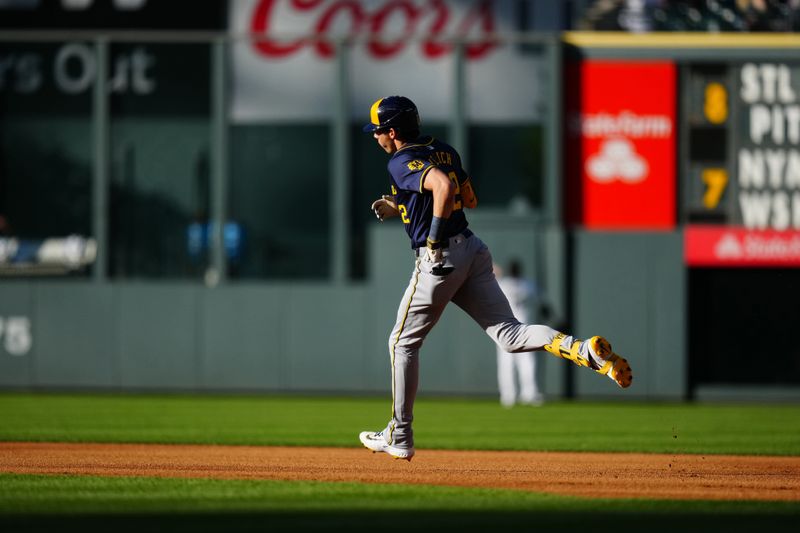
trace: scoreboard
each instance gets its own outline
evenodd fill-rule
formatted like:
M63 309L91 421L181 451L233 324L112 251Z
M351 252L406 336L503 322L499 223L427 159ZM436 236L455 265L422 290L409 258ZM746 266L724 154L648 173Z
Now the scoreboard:
M685 67L681 91L684 98L681 121L683 126L682 161L682 221L686 226L686 262L695 266L800 266L800 62L743 62L693 64Z
M685 265L705 267L800 267L800 59L754 61L730 54L709 54L707 59L658 57L636 58L585 57L567 66L566 73L566 221L592 231L683 231Z
M682 92L686 97L686 107L684 119L686 140L685 147L688 163L683 170L687 178L684 188L685 220L689 222L727 222L729 212L730 194L726 194L731 174L728 152L730 115L730 82L727 67L720 65L705 65L688 67Z

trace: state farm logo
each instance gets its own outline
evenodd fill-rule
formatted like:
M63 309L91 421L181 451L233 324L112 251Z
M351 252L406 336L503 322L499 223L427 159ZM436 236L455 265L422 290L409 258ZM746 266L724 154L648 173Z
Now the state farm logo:
M666 115L639 115L629 110L623 110L615 115L603 112L583 115L574 115L570 122L571 131L586 139L600 139L599 152L590 156L586 161L584 169L589 178L598 183L608 183L617 180L630 184L643 182L649 174L649 164L646 158L637 152L635 141L642 139L671 139L673 126L671 118Z
M588 158L585 168L587 175L594 181L600 183L607 183L617 179L627 183L634 184L644 180L648 172L648 162L636 152L633 143L625 138L604 140L601 145L599 153Z
M570 126L573 133L578 133L586 138L623 137L630 139L659 138L669 139L672 135L673 123L671 117L667 115L639 115L629 110L623 110L615 115L604 112L592 114L576 115L571 118Z
M471 41L465 45L465 57L472 60L486 57L497 45L492 36L496 30L495 15L491 0L474 1L467 5L439 0L414 1L408 0L388 0L381 2L355 2L347 0L259 0L249 18L249 31L259 38L253 41L253 48L261 55L272 58L292 56L307 47L312 48L320 58L330 59L335 55L334 39L366 35L366 51L374 58L385 59L399 54L409 46L419 46L422 54L429 59L438 58L452 51L453 45L445 41L447 37L469 37ZM294 39L280 38L281 33L287 34L290 27L292 33L306 36ZM431 36L419 41L408 40L413 35Z
M720 259L736 259L744 256L744 249L738 238L733 233L726 233L717 243L714 248L715 256Z
M768 261L795 260L800 259L800 236L796 233L789 233L783 236L782 232L766 233L760 233L746 232L739 236L731 232L726 232L717 242L714 246L714 254L717 259L730 261L743 260L764 260Z

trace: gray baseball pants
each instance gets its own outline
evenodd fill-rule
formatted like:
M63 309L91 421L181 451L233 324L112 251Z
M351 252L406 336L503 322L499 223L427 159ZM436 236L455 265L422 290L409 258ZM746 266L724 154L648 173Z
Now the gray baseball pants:
M539 350L551 342L559 332L547 326L522 324L514 317L506 297L496 281L491 254L487 246L475 235L467 238L460 235L451 238L445 253L447 262L456 268L447 276L437 276L432 273L433 264L426 260L424 250L416 260L413 274L398 309L396 322L389 339L392 373L392 418L383 434L388 443L400 447L413 447L413 409L419 381L419 351L427 335L435 325L449 302L453 302L471 316L486 333L504 350L512 353ZM583 343L580 349L582 356L587 357L588 343ZM564 346L571 346L573 339L568 335L563 341Z

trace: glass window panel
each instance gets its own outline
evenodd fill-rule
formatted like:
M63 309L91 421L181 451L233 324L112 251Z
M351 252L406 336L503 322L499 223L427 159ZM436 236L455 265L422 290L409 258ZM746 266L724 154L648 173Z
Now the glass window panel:
M231 277L246 279L327 279L331 272L331 232L329 219L333 165L331 128L336 111L337 62L334 56L322 51L311 41L298 43L279 53L270 52L269 40L237 39L232 45L230 57L231 83L229 165L229 203L231 217L243 227L246 243L241 261L231 269ZM237 16L245 15L244 11L235 10L233 27L243 23ZM283 50L282 40L276 47Z
M231 276L243 278L327 278L330 268L329 232L330 172L330 129L327 123L307 123L291 125L241 125L233 127L230 133L230 215L244 230L246 244L241 262L231 269Z
M192 242L193 223L206 227L210 214L209 183L210 117L210 47L205 44L114 44L111 49L109 71L111 127L110 168L111 177L109 222L111 249L109 260L111 276L119 278L197 278L204 273L208 260L208 241Z
M0 229L0 237L14 237L20 244L13 260L32 266L21 273L61 272L60 268L42 270L35 252L44 239L63 238L73 234L88 238L91 233L91 191L93 143L91 105L91 72L94 67L94 47L85 43L21 43L1 42L0 47L0 193L0 216L4 219Z
M469 127L469 144L470 148L469 171L472 177L481 206L513 210L518 213L542 206L543 177L543 128L539 124L525 125L495 126L489 125Z
M523 212L542 207L543 195L545 120L548 103L546 97L549 80L542 46L513 42L497 42L479 59L466 59L466 79L468 134L469 143L468 164L482 206Z

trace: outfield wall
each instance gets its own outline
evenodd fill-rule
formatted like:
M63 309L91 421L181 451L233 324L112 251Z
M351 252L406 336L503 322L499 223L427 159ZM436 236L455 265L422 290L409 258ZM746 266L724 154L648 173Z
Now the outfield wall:
M30 344L26 353L11 354L8 348L19 351L13 332L0 336L0 384L3 388L293 392L389 393L388 339L401 294L410 276L413 260L404 232L397 224L375 224L371 229L370 280L342 287L325 283L240 283L209 288L193 283L116 282L100 284L79 280L0 281L0 315L7 322L25 317L29 322ZM539 380L547 396L603 396L628 399L657 398L681 399L685 394L684 327L676 317L682 317L684 275L679 263L680 234L641 234L637 235L577 233L571 245L560 230L544 228L536 234L530 230L530 221L474 216L473 227L491 247L498 263L520 256L528 271L542 280L558 315L572 314L576 334L583 336L601 333L613 340L618 350L630 357L636 377L633 387L622 395L612 383L543 353L540 357ZM495 395L497 390L494 345L458 307L450 306L422 349L421 392L426 394ZM574 246L576 282L571 312L565 302L566 273L560 262L566 246Z

